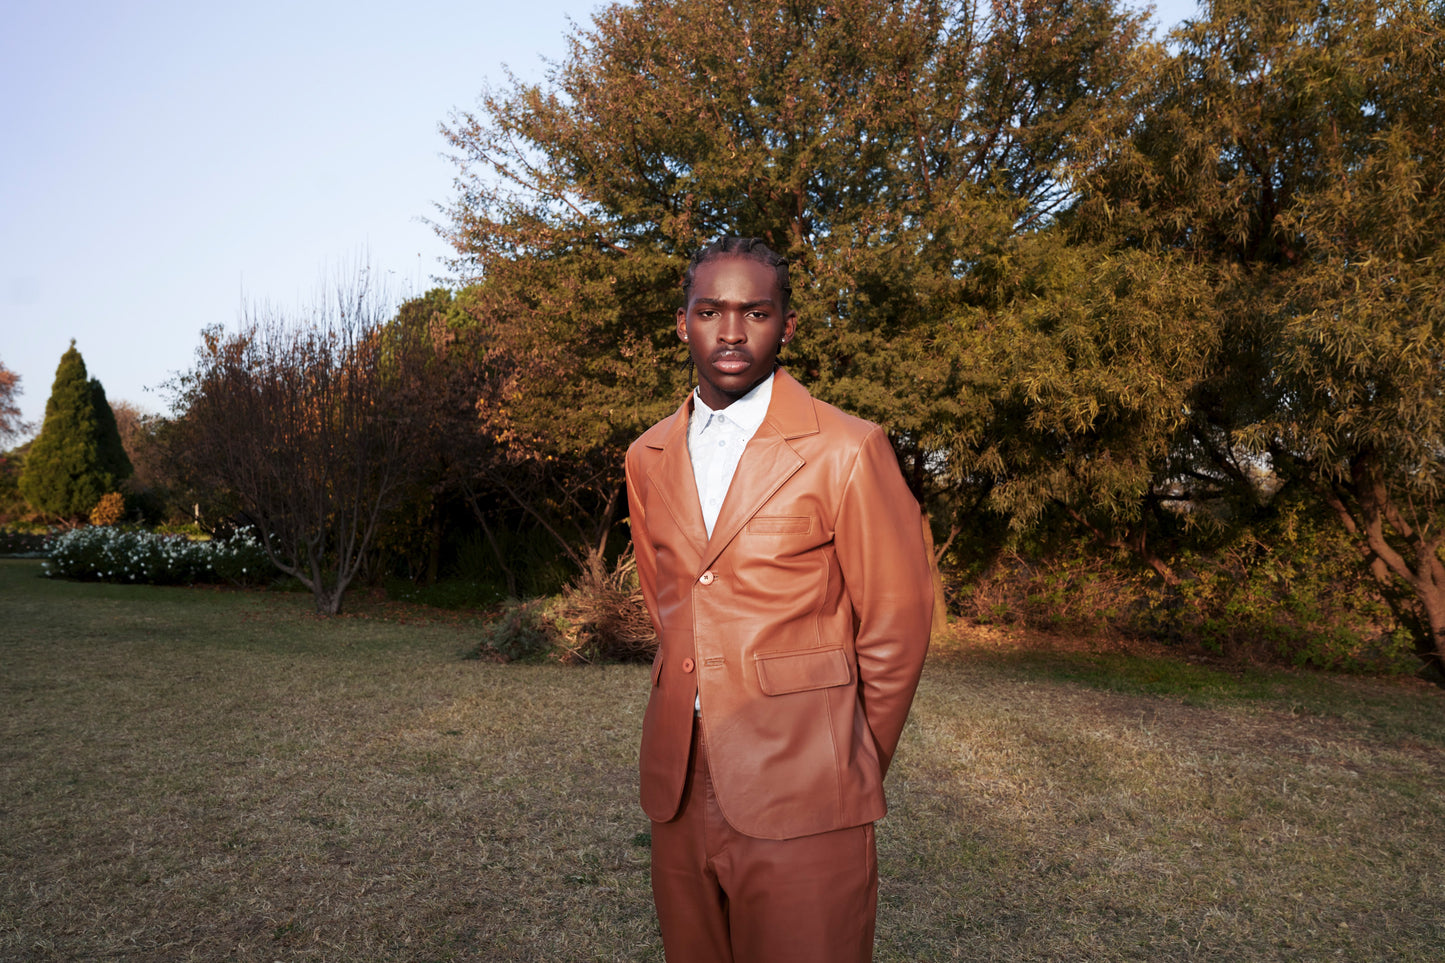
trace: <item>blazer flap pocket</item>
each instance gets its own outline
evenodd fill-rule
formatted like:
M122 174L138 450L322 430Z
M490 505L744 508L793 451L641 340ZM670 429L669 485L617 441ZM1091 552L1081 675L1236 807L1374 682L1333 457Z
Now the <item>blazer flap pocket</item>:
M746 530L751 533L766 534L808 534L812 527L812 516L756 515L747 522Z
M760 654L755 656L761 689L769 696L842 685L852 681L847 657L842 646L823 649L796 650L775 654Z

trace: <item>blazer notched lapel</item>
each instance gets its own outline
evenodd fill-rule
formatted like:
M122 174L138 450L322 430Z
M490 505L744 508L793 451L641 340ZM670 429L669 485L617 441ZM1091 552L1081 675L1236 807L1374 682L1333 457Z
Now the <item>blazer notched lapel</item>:
M687 442L688 425L692 410L691 393L654 440L646 440L646 445L661 452L658 462L647 474L652 491L658 495L678 528L694 547L700 560L696 574L700 576L744 526L791 475L804 465L804 459L788 444L790 439L817 433L818 426L812 400L806 390L782 368L777 370L767 417L744 450L717 519L712 537L708 539Z
M708 540L687 443L687 434L691 408L691 394L674 415L672 423L656 447L661 449L661 458L648 474L651 489L663 501L677 526L693 545L698 556L704 555Z
M746 524L787 479L803 466L804 461L772 426L764 423L745 448L725 498L704 555L702 568L706 569Z
M746 447L734 474L711 537L707 542L699 574L713 563L734 537L792 475L804 465L804 459L788 444L789 439L816 433L818 426L811 398L805 389L783 369L777 370L767 417ZM694 484L692 499L698 501Z

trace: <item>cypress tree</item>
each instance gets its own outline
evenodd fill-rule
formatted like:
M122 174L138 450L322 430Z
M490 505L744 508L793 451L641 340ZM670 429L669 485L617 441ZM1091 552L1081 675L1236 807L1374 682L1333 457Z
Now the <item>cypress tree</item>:
M62 355L46 408L41 432L32 445L19 482L21 493L33 508L44 513L70 519L84 517L103 495L114 490L133 470L122 446L114 416L99 381L89 378L83 359L72 340L69 349Z
M92 405L95 410L99 469L114 478L116 484L107 491L115 491L120 483L131 476L133 468L123 444L113 410L109 404L103 387L97 379L91 378L90 383Z

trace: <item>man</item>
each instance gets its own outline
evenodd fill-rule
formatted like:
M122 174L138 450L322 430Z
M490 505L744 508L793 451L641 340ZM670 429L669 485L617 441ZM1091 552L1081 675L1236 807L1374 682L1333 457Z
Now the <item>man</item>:
M933 593L919 514L883 429L815 400L775 362L778 351L796 332L786 262L756 239L724 238L697 254L688 269L675 325L696 366L698 386L678 411L643 434L627 453L627 476L631 527L642 588L659 640L641 745L641 797L652 826L652 884L667 958L674 963L846 963L871 960L877 883L873 823L886 812L882 784L912 700L928 643Z

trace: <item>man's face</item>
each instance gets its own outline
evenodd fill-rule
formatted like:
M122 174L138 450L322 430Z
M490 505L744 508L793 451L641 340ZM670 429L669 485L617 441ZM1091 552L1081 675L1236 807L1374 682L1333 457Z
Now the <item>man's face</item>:
M678 336L687 343L698 374L700 398L711 408L719 411L747 393L772 372L780 345L793 337L797 313L783 310L783 293L779 287L775 270L764 264L741 257L727 256L703 263L696 268L687 306L677 311L676 321Z

